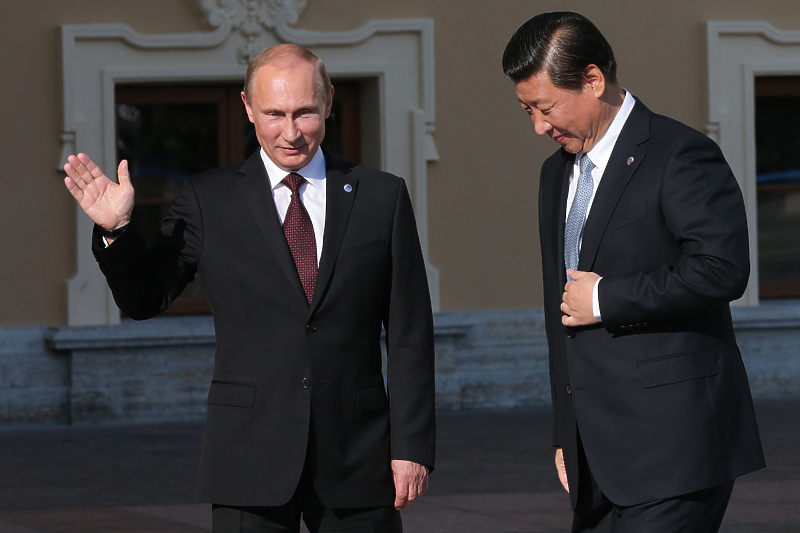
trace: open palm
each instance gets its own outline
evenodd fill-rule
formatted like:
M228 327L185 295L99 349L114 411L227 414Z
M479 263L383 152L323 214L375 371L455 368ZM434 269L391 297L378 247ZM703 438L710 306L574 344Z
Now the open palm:
M87 215L98 225L109 230L121 227L128 223L134 206L134 190L131 183L126 159L121 161L118 168L118 175L119 183L112 182L102 171L86 154L81 153L77 155L70 155L64 169L67 174L65 178L65 185Z

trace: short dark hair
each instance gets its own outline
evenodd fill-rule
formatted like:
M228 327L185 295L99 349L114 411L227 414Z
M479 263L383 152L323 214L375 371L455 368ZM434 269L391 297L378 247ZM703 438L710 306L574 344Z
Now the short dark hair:
M538 15L530 19L517 30L508 43L503 54L502 64L505 74L516 83L526 80L545 70L554 86L577 91L583 86L585 69L590 65L596 65L610 83L616 83L616 73L617 65L611 46L596 26L584 16L573 12L552 12Z

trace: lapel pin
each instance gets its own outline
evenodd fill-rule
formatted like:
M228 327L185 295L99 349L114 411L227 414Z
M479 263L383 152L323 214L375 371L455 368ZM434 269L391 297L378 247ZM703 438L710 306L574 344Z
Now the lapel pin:
M630 156L627 161L627 165L631 165L634 161L634 157Z
M343 188L345 192L352 192L353 188L350 184L345 184Z

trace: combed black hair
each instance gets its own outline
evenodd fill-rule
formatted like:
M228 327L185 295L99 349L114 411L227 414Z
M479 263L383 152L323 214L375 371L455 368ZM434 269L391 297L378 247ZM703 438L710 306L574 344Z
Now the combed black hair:
M616 83L616 73L617 65L611 46L596 26L584 16L573 12L552 12L538 15L530 19L517 30L508 43L503 54L502 64L505 74L516 83L526 80L544 71L548 74L552 83L557 87L572 90L580 90L583 84L585 68L591 65L596 65L610 83Z

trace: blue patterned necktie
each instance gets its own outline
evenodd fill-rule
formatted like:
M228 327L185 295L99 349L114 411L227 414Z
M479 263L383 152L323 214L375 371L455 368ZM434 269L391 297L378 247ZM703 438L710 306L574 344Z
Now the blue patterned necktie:
M593 186L591 172L595 165L585 153L579 160L580 174L575 195L565 224L564 259L566 269L577 269L580 247L586 214L592 196Z

